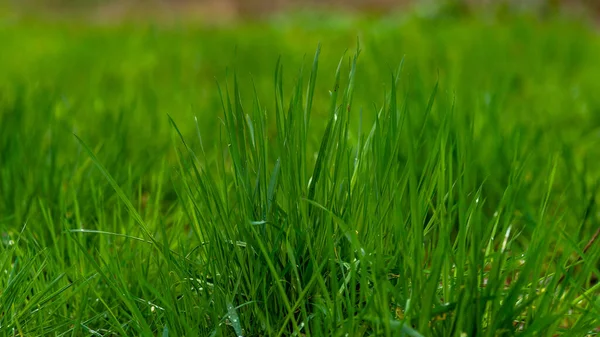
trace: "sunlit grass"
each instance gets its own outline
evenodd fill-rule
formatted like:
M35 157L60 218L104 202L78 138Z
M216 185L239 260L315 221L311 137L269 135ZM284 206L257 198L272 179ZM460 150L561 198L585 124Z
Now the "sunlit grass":
M0 318L0 332L10 335L312 336L398 336L584 336L600 326L599 275L600 245L592 239L598 227L598 132L600 128L599 66L600 46L597 36L582 26L559 20L541 23L524 19L487 23L472 19L431 21L426 18L376 22L361 21L332 27L305 19L283 25L258 24L227 29L114 27L86 28L81 32L65 26L23 27L19 34L0 31L11 51L0 56L5 72L0 78ZM318 40L323 42L312 57L307 56ZM21 47L29 52L21 58L17 52Z

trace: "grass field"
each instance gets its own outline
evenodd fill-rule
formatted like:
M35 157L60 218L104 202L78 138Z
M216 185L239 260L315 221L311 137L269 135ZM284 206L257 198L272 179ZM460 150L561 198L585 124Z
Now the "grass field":
M533 17L459 17L439 14L435 16L408 15L379 19L301 15L213 28L194 24L92 26L80 24L0 20L0 334L7 336L483 336L589 336L600 334L600 243L592 239L600 226L598 203L600 171L600 37L585 21L558 17L541 21Z

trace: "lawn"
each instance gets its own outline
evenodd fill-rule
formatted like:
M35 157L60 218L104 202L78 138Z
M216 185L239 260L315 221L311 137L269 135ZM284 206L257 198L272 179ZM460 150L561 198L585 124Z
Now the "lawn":
M600 226L600 149L600 38L596 27L576 18L505 14L473 16L440 12L396 15L378 19L346 15L302 14L224 25L127 23L108 25L1 18L0 30L0 334L10 336L584 336L600 335L600 240L593 240Z

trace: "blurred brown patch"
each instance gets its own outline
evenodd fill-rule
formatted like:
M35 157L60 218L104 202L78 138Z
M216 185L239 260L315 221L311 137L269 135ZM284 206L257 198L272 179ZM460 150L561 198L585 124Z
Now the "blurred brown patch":
M96 22L110 22L133 19L190 20L214 23L230 22L240 18L256 18L282 11L298 9L320 9L383 13L410 5L423 3L434 4L451 3L462 8L481 7L504 4L512 8L528 8L545 12L549 10L553 11L574 10L588 14L596 18L600 18L600 0L110 0L106 1L88 0L23 0L13 2L22 13L30 13L32 8L38 13L60 16L75 16Z

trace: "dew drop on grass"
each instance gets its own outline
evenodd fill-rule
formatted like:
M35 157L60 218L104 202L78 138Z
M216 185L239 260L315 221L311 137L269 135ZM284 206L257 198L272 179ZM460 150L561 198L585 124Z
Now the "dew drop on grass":
M243 333L239 319L239 317L235 308L231 302L227 302L227 309L230 322L235 331L236 335L239 337L243 337Z

